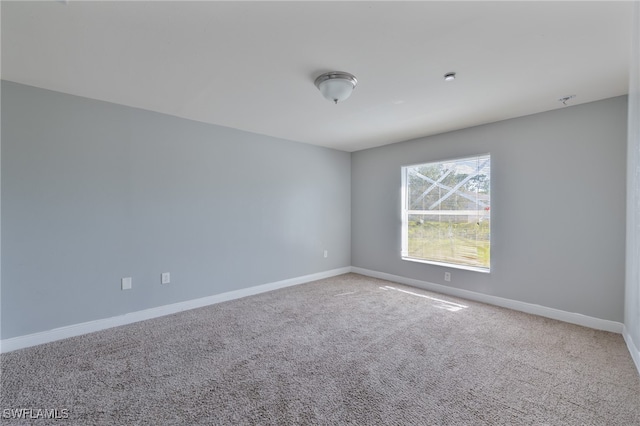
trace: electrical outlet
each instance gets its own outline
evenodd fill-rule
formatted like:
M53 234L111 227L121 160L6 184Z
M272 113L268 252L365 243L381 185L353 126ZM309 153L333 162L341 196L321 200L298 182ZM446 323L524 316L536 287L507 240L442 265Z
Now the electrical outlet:
M328 250L324 250L324 258L328 258Z
M127 278L122 278L121 282L121 286L122 290L127 290L132 289L132 278L130 277L125 277Z
M161 274L161 284L169 284L170 282L170 273L168 272L166 272Z
M451 281L451 273L449 272L445 272L444 278L447 282Z

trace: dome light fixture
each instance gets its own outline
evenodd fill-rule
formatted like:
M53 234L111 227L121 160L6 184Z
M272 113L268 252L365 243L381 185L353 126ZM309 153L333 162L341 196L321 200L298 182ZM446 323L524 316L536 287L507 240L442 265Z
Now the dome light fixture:
M444 75L444 80L447 81L451 81L455 80L456 76L456 73L454 72L449 72Z
M350 97L353 90L357 84L357 80L355 76L347 72L334 71L325 73L317 77L314 84L320 91L325 98L336 103L343 101Z

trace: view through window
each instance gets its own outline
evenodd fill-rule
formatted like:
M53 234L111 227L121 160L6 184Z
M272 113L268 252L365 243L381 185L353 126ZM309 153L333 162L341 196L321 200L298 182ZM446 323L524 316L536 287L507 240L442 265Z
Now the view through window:
M488 272L490 265L490 154L484 155L402 167L402 259L419 261Z

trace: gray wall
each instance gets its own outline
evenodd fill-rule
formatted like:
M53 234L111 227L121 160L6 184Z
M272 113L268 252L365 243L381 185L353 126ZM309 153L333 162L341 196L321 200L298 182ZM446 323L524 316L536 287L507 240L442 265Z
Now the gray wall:
M2 234L2 339L347 266L355 266L617 321L623 320L624 290L626 96L349 154L11 83L2 82ZM492 273L488 274L452 269L452 283L443 282L445 268L400 260L400 166L486 152L492 153ZM120 277L133 276L134 290L120 291ZM160 272L172 272L172 284L160 286ZM638 322L625 320L628 329L638 331Z
M3 81L2 86L2 331L3 339L172 303L338 268L350 266L350 154L54 92ZM133 290L120 291L120 278L133 276ZM160 285L160 273L171 272L171 285ZM329 250L329 258L323 258L323 249Z
M583 314L602 319L622 322L624 307L625 233L625 173L627 97L619 97L396 144L352 153L352 265L358 267ZM448 268L405 261L400 259L400 167L404 165L470 155L486 152L492 154L492 266L490 274ZM444 271L452 271L451 283L444 281Z
M634 16L632 36L632 48L630 64L628 143L627 205L627 264L625 306L625 327L636 348L640 348L640 3L636 2L634 6ZM640 370L640 353L636 353L636 363Z

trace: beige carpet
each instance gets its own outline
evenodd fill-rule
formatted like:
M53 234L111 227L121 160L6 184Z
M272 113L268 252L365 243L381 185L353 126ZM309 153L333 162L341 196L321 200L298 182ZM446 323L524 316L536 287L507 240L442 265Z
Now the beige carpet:
M2 369L0 407L5 418L8 409L26 408L67 410L68 420L49 421L41 419L24 421L2 419L2 424L147 425L243 424L402 425L640 425L640 379L621 336L415 289L386 281L349 274L5 354L0 357Z

